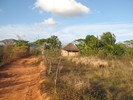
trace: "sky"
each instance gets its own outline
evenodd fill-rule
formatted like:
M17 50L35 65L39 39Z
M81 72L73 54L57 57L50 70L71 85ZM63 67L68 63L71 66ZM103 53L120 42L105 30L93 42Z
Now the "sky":
M133 5L133 0L0 0L0 40L12 38L16 39L20 38L32 42L38 39L47 38L51 36L51 35L55 35L64 43L62 44L66 44L75 40L75 39L84 38L88 35L91 35L100 36L105 32L110 32L116 35L117 42L119 42L127 40L133 40L133 8L132 3Z

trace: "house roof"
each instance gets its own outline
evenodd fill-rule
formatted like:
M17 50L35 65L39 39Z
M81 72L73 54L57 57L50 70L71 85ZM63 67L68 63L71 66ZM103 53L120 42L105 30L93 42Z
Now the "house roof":
M78 47L71 43L70 43L64 47L63 50L69 51L78 52L79 51Z

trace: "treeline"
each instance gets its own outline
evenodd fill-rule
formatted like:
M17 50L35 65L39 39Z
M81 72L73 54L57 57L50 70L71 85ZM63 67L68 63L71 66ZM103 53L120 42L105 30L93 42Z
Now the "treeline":
M98 55L100 57L106 58L104 57L112 58L116 58L124 56L133 57L133 40L124 41L123 43L116 43L116 36L110 32L105 32L107 33L103 33L100 37L96 37L93 35L87 35L85 39L81 39L75 40L76 44L80 50L81 54L84 55Z
M102 36L97 37L93 35L88 35L83 39L79 39L75 40L75 43L80 50L80 54L83 55L93 55L98 56L102 58L112 58L129 57L133 57L133 40L130 40L124 41L120 43L116 43L116 36L110 32L106 32L101 35ZM33 47L37 47L44 46L42 47L46 50L57 50L61 49L62 45L61 41L59 40L57 36L52 36L49 38L43 39L39 39L34 42L34 43L32 44L37 45ZM36 48L32 48L31 51L34 52Z
M83 39L74 40L77 46L80 50L80 54L83 55L96 55L103 58L111 58L128 57L133 57L133 40L124 41L123 43L116 43L116 36L113 34L109 32L105 32L107 33L102 33L104 34L99 37L95 37L94 35L88 35ZM14 45L8 45L3 48L0 48L0 63L12 61L11 59L15 59L27 56L28 55L37 55L42 54L44 50L50 53L51 51L51 55L55 55L55 54L59 56L62 45L61 41L57 38L59 37L53 35L53 36L50 37L45 39L39 39L32 43L30 43L27 41L22 40L18 40Z
M20 58L34 55L38 55L43 54L44 56L44 50L45 52L45 53L49 55L49 54L54 55L59 55L61 46L61 43L57 36L51 36L51 37L44 39L39 39L32 43L29 43L29 41L21 40L16 40L15 44L11 44L9 42L9 44L7 43L4 47L0 48L0 66L2 66L8 63L10 63L10 62Z
M43 56L45 52L45 54L54 55L58 55L59 57L60 53L59 55L62 46L61 42L58 38L58 37L54 35L50 37L45 39L39 39L34 42L30 44L30 54L33 55L37 55L42 54Z
M132 62L133 62L131 57L133 57L133 47L132 49L133 44L132 40L126 41L122 43L116 43L116 39L115 35L109 32L104 33L100 37L96 37L93 35L87 35L85 39L81 39L75 40L75 44L77 45L80 50L81 56L83 57L82 61L85 62L85 61L89 64L77 63L73 63L74 59L73 60L73 56L71 61L64 57L60 57L60 55L56 55L56 53L60 51L61 45L60 46L56 45L59 43L60 44L58 37L54 36L56 39L49 37L51 38L45 39L40 39L34 42L42 48L40 50L45 51L41 54L45 56L45 60L44 60L47 67L45 75L41 73L41 77L47 77L47 81L42 82L41 87L40 85L41 90L41 94L45 93L47 91L49 97L50 97L55 100L116 100L127 100L125 99L132 100L133 98L132 88L133 80L132 82L131 77L133 74L132 69L133 67ZM95 61L101 57L106 59L107 60L102 60L100 61L105 61L109 64L107 65L109 66L97 67L92 64L92 66L86 59L90 59L96 63L100 65L99 61ZM122 58L120 57L125 57L130 59L115 59L114 61L114 58ZM100 56L95 58L98 58L96 59L92 59L91 55L96 56ZM81 61L80 60L80 57L75 57L77 62ZM54 39L56 42L52 42ZM90 56L90 57L87 58L86 56ZM54 49L58 49L57 51ZM83 56L82 55L85 55L85 57ZM109 60L107 59L106 58L109 58Z

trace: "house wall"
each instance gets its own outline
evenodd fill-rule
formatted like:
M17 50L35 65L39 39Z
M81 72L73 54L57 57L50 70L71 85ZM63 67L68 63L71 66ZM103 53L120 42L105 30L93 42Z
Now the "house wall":
M79 52L69 52L69 56L75 56L79 55Z
M79 52L69 52L65 50L61 50L61 55L64 56L75 56L79 55Z

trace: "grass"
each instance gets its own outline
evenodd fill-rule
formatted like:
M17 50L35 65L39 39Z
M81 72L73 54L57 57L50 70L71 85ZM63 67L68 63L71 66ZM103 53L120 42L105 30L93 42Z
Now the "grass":
M47 90L50 96L56 95L56 99L53 100L99 100L133 100L133 77L132 79L133 73L133 65L130 63L133 62L132 59L128 60L128 61L124 59L118 60L120 59L114 60L104 60L104 62L108 63L108 66L100 67L90 63L86 64L78 61L85 61L89 62L89 60L85 60L86 59L91 58L89 59L93 59L96 57L85 57L84 60L83 60L79 60L82 58L80 57L76 58L69 58L69 60L63 57L60 65L62 69L61 70L59 74L58 72L57 89L56 87L57 93L54 93L55 87L54 83L55 75L56 70L58 62L58 59L54 60L52 63L52 71L50 75L47 75L48 81L43 84L42 90ZM98 59L94 61L96 62L97 60L99 63L100 59L99 58L95 58ZM77 60L78 62L78 63L76 62Z
M59 63L59 59L58 55L53 52L49 51L45 51L45 55L46 59L45 58L45 63L47 67L47 72L43 72L41 75L42 78L47 77L46 81L43 82L40 87L42 95L44 93L48 93L48 96L50 96L52 100L133 100L133 77L132 79L133 73L133 60L130 58L126 57L119 59L110 59L112 60L106 59L101 59L95 56L89 56L85 57L81 56L77 57L65 58L62 57L60 65ZM29 51L27 47L21 47L7 46L7 47L0 49L0 64L3 65L8 63L19 58L27 56ZM40 54L40 50L36 50L36 53L33 49L33 53L32 51L31 54L36 55ZM57 79L57 83L55 87L55 81L57 69L58 69ZM41 60L44 60L42 57ZM50 72L49 70L50 67Z
M27 57L29 53L29 48L27 46L17 47L13 45L10 45L3 48L0 48L0 67L15 60L23 57Z

